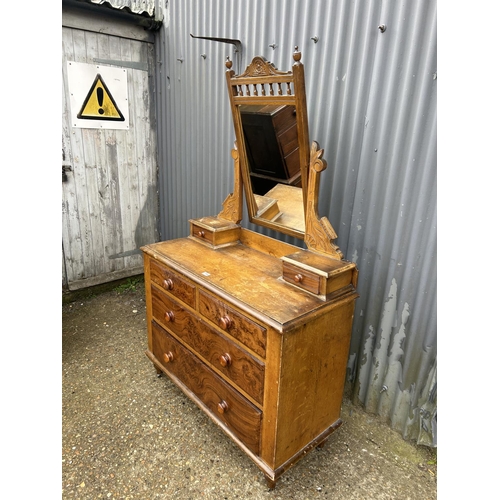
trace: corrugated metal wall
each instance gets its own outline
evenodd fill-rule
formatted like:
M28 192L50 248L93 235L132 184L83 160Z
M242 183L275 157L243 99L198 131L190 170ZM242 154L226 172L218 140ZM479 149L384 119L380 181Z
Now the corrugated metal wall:
M155 13L155 4L157 0L82 0L82 1L95 4L102 5L106 5L114 9L119 10L125 10L132 13L142 15L146 15L152 17Z
M405 437L427 445L436 445L437 402L436 353L437 320L436 303L436 118L437 67L436 44L436 1L405 2L400 0L235 1L227 0L198 1L175 0L168 2L157 48L161 238L184 237L188 232L188 219L218 213L233 184L231 148L235 138L225 84L225 56L231 54L237 73L243 70L255 54L264 56L282 70L291 69L294 46L299 45L306 74L310 136L324 148L328 169L322 174L319 213L328 216L339 237L337 242L348 260L356 262L360 271L359 290L347 378L354 400L362 403L368 411L382 415ZM241 39L243 51L235 55L233 45L192 38L190 35Z

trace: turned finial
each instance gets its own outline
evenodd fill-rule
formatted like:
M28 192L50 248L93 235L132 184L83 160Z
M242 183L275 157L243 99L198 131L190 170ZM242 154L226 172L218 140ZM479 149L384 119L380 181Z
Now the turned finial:
M297 62L299 62L301 58L301 52L298 51L298 46L295 46L295 51L293 55L293 59Z
M228 55L226 58L226 64L225 62L226 67L230 70L232 67L232 62L229 57Z

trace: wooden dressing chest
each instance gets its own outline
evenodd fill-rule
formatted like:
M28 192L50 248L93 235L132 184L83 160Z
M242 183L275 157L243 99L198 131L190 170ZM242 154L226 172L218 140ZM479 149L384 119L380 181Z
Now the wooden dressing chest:
M190 236L143 246L148 326L148 356L159 373L164 373L218 425L248 456L262 470L270 488L274 487L279 476L310 450L321 445L341 423L340 415L356 294L357 270L355 264L342 260L340 251L331 242L328 221L316 217L314 203L304 211L305 203L297 208L305 217L303 238L309 249L303 249L243 228L239 224L244 173L239 146L233 152L235 168L235 192L227 198L219 215L190 221ZM317 196L316 168L305 182L305 197ZM307 158L324 166L315 144ZM250 211L251 218L259 217Z

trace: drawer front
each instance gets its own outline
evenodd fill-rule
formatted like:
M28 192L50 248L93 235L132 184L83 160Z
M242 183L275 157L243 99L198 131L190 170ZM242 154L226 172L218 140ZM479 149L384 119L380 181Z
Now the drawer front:
M298 141L297 128L295 124L294 126L290 127L279 134L279 140L282 150L284 158L291 153L297 150L298 146Z
M205 317L259 355L265 358L266 346L266 329L232 308L207 292L199 289L199 312Z
M283 279L286 281L315 294L319 294L321 289L320 286L320 276L317 275L308 271L292 265L286 262L283 262Z
M237 392L200 361L177 341L153 321L153 354L164 366L166 370L178 379L196 396L205 404L216 418L223 423L253 452L257 454L260 452L260 441L261 411Z
M194 237L212 244L214 243L214 232L211 231L204 228L193 223L191 225L191 233Z
M291 106L285 106L280 109L275 113L273 117L273 121L277 135L282 133L291 127L295 125L296 127L296 115L295 108Z
M196 286L183 278L177 273L165 266L151 259L150 268L151 281L161 287L193 308L195 307L196 291Z
M220 333L210 327L165 294L153 288L152 293L152 305L153 317L163 326L172 332L206 360L219 372L226 376L256 401L262 405L263 399L264 373L265 369L264 363L256 358Z

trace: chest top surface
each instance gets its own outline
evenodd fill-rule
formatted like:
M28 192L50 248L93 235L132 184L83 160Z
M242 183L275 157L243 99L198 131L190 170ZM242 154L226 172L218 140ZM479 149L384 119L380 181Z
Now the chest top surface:
M148 245L142 249L145 253L183 273L188 277L241 307L248 308L282 326L290 325L301 318L328 306L329 304L302 290L285 283L282 278L282 263L280 259L240 243L215 250L207 248L190 238L181 238Z

